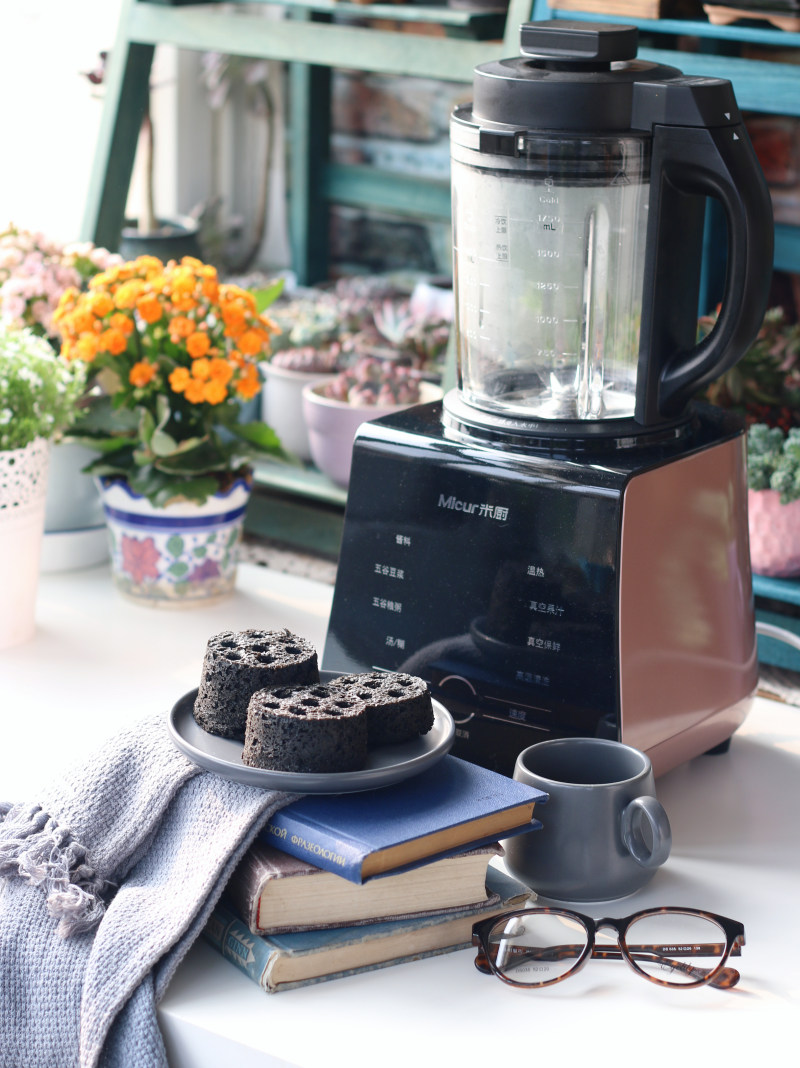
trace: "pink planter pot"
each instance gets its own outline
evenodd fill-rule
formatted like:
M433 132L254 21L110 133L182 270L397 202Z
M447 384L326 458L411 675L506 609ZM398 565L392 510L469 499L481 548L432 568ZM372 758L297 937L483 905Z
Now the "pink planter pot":
M322 382L315 385L308 385L303 390L303 409L308 432L311 456L315 465L339 485L346 487L349 482L353 443L359 426L364 423L401 410L410 405L382 406L356 406L323 396L319 391L326 383ZM420 403L441 399L442 389L429 383L422 383Z
M779 492L772 490L748 490L749 531L751 563L754 572L764 576L782 578L800 576L800 500L786 505L781 504Z

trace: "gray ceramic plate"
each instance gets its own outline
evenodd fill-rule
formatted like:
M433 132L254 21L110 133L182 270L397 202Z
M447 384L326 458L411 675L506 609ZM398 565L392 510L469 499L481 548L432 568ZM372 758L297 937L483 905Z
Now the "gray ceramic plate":
M433 700L434 724L429 732L410 742L370 750L366 767L357 771L337 773L306 773L273 771L251 768L241 762L242 743L210 734L197 725L192 714L197 689L184 695L172 708L168 717L168 729L175 745L191 760L202 768L238 782L267 789L296 793L348 793L387 786L418 774L444 757L453 744L455 729L451 714L438 702Z

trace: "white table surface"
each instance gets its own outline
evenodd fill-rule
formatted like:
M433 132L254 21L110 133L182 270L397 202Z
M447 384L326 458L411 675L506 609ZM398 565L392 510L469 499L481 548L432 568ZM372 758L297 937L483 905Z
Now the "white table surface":
M624 915L646 905L683 904L720 912L745 923L747 945L737 963L743 979L735 990L662 990L620 964L591 960L579 976L541 992L518 991L475 971L471 949L269 996L200 941L181 964L160 1008L159 1017L173 1068L284 1068L424 1068L435 1065L485 1066L499 1061L551 1068L555 1065L796 1065L800 1020L800 709L760 698L725 756L699 757L659 779L658 790L673 827L673 855L645 889L626 901L581 909L596 915ZM332 593L330 586L249 564L240 565L236 595L218 605L188 610L156 610L131 604L114 592L106 566L41 576L35 639L0 655L0 692L3 724L0 751L0 800L34 798L36 785L86 749L147 712L167 708L198 682L207 637L219 630L287 626L322 649Z

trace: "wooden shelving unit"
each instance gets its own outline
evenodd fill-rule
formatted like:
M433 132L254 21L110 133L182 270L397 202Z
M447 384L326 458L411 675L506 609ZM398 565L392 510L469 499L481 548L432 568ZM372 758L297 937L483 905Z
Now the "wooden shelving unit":
M564 18L638 24L646 46L640 49L641 57L678 66L687 73L729 77L743 111L800 116L800 66L725 54L737 43L792 49L800 46L800 35L761 24L713 25L705 20L639 19L551 9L545 0L510 0L507 15L490 11L467 11L434 4L359 4L341 0L242 0L224 5L208 0L123 0L119 28L107 69L105 105L83 225L83 237L113 249L119 239L154 51L160 43L200 51L211 50L288 62L290 80L292 153L289 161L290 225L293 265L301 281L312 282L327 276L327 213L331 202L366 205L415 217L448 218L450 208L448 183L389 175L364 167L339 167L329 161L331 71L336 68L469 82L476 64L518 53L518 25L529 19ZM254 509L258 531L313 548L316 535L301 533L319 521L326 554L336 551L346 495L313 470L260 465L257 480L261 492L277 503L274 509ZM800 271L800 228L776 226L775 268ZM674 51L676 38L698 38L699 51ZM263 18L266 5L281 9L280 18Z

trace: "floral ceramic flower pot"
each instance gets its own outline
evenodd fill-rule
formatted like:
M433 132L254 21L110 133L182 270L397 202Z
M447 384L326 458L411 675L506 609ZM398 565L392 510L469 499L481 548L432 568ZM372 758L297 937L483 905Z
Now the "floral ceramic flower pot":
M782 505L778 491L768 490L748 490L748 511L751 564L754 572L768 577L785 578L800 575L800 500Z
M0 592L0 649L18 645L32 638L35 631L35 614L41 546L44 528L49 452L49 444L44 438L38 438L23 448L0 450Z
M330 378L323 382L306 386L303 391L303 408L308 429L311 455L316 466L338 484L346 487L349 483L353 444L359 426L363 423L394 413L410 406L406 404L389 406L373 405L359 406L325 396L321 391ZM420 387L420 403L426 403L442 398L442 389L424 381Z
M239 478L227 491L215 494L201 506L189 501L173 502L164 507L155 507L145 498L133 492L125 481L102 478L99 483L108 531L113 579L120 592L140 603L160 607L171 607L218 599L232 592L235 583L238 548L251 489L251 479Z

